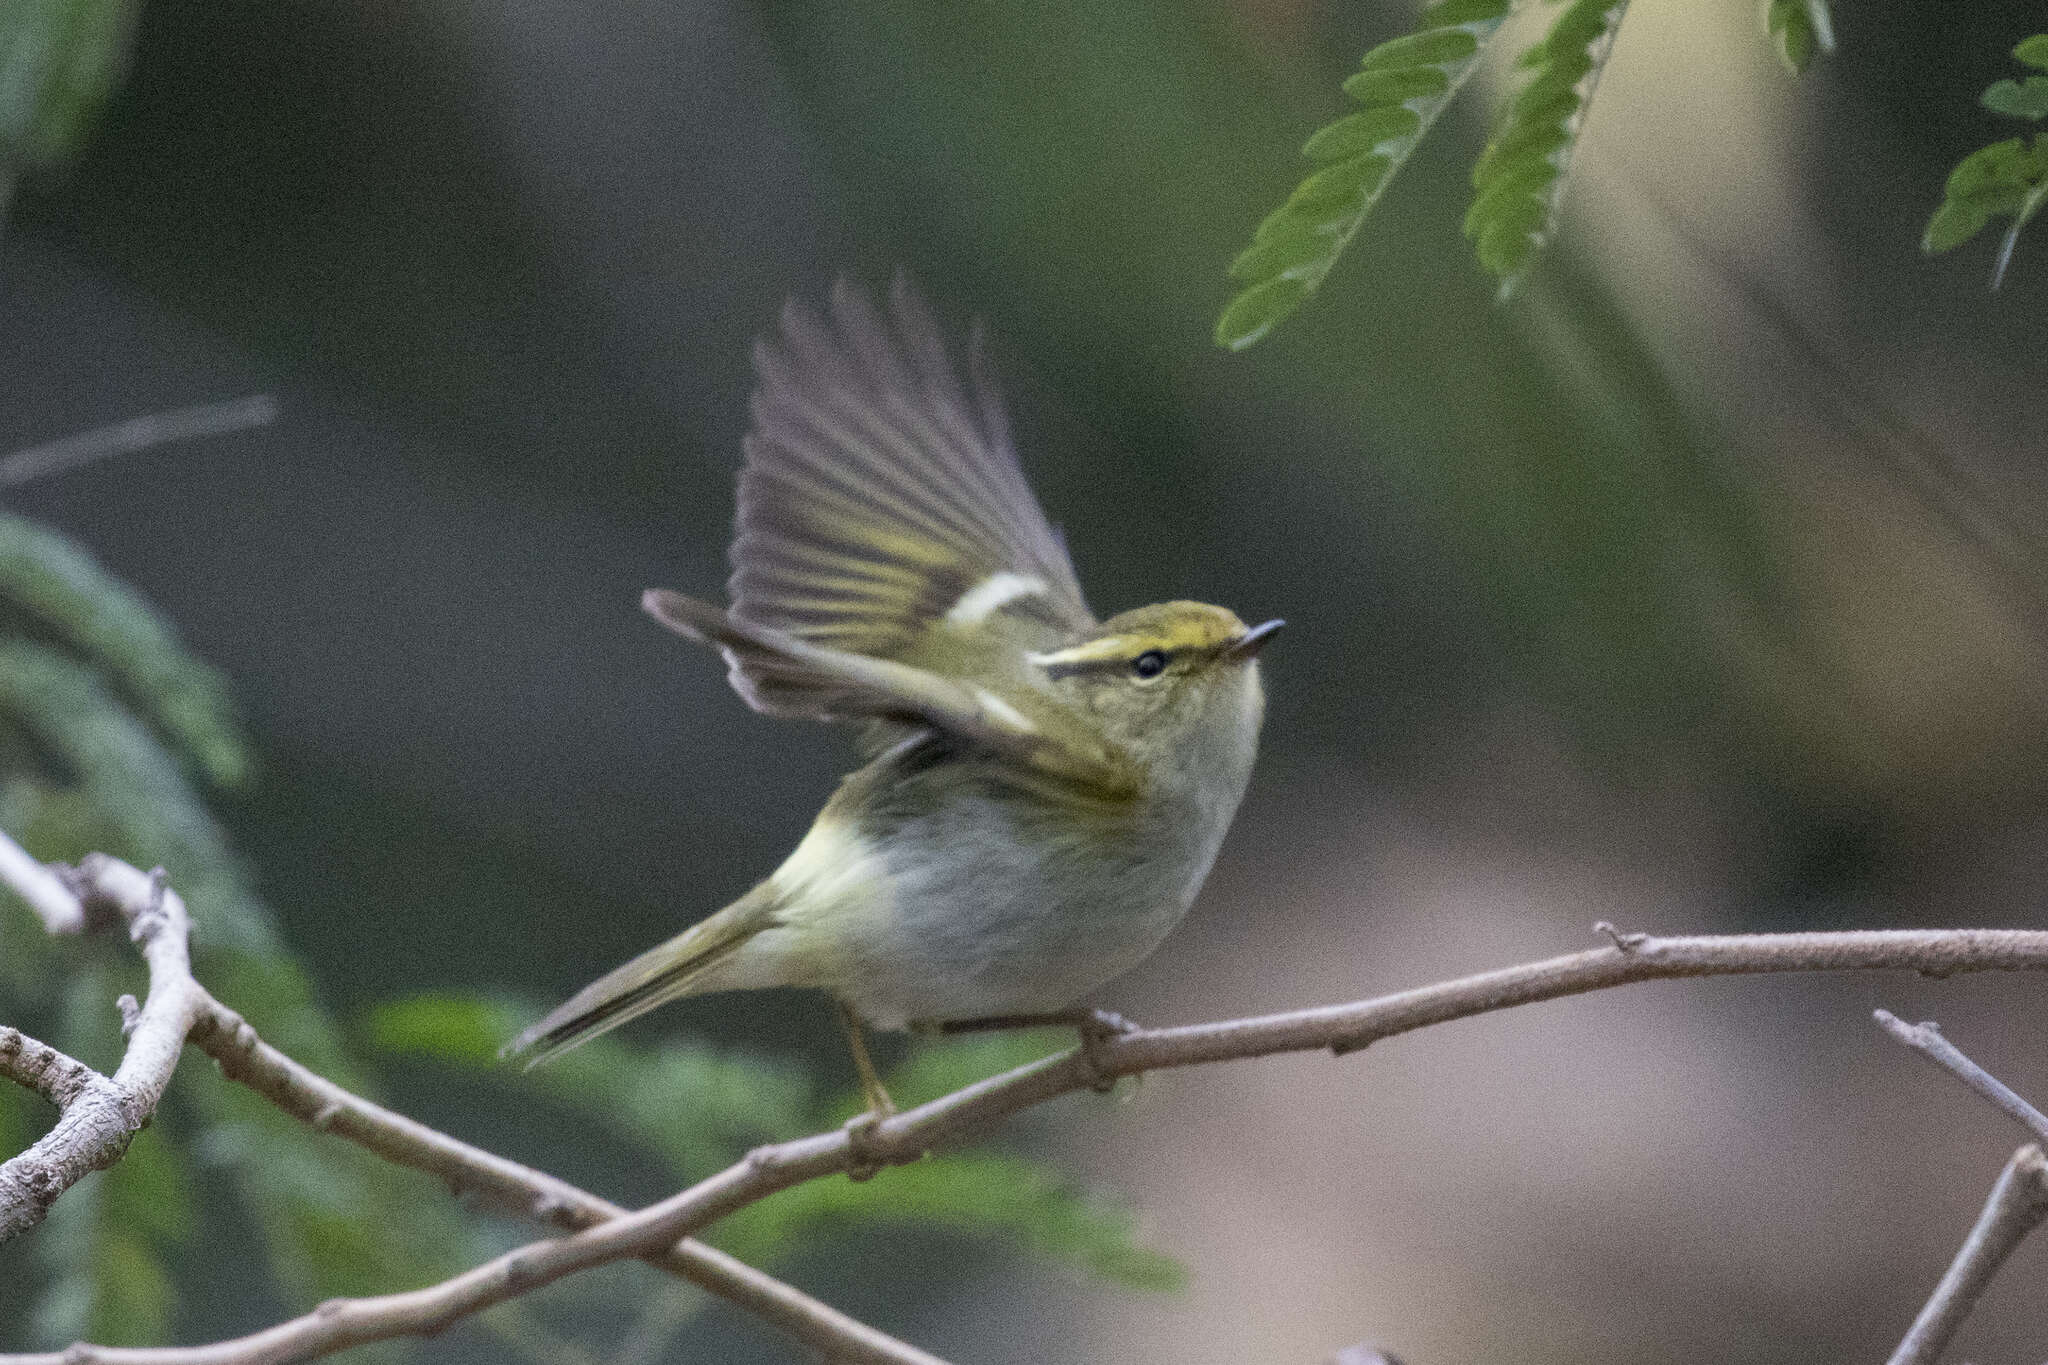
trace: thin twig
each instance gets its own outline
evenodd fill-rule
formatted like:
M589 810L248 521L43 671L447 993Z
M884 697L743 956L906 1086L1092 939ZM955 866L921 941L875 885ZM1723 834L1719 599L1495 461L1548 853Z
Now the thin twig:
M1910 970L1940 976L1970 970L2048 970L2048 930L1865 930L1861 931L1661 938L1626 936L1616 945L1508 968L1359 1002L1223 1022L1133 1032L1097 1040L1090 1057L1077 1049L1024 1066L880 1121L759 1148L724 1171L664 1201L563 1238L529 1244L431 1287L392 1295L332 1301L318 1311L238 1339L194 1347L139 1350L74 1347L69 1355L0 1358L0 1365L244 1365L312 1359L363 1342L439 1332L462 1318L584 1269L650 1254L781 1189L858 1166L906 1164L1022 1109L1093 1086L1104 1076L1322 1048L1341 1054L1396 1034L1493 1011L1653 979L1720 975L1847 970Z
M2048 1166L2039 1147L2031 1144L2018 1149L1999 1177L1984 1208L1960 1251L1889 1361L1887 1365L1936 1365L1958 1328L2016 1246L2048 1216Z
M229 433L269 424L277 419L279 408L273 396L261 394L232 400L202 404L166 412L136 417L15 451L0 459L0 487L12 486L103 459L133 453L169 443Z
M1874 1011L1876 1022L1895 1039L1952 1073L1973 1091L2028 1129L2038 1143L2048 1145L2048 1117L1949 1042L1935 1023L1928 1020L1916 1025L1907 1024L1886 1010Z
M14 891L42 921L46 932L54 935L79 933L85 924L81 901L50 868L35 859L4 833L0 833L0 884Z
M462 1142L354 1095L263 1042L241 1017L215 999L185 972L195 1004L188 1040L219 1062L223 1073L314 1128L354 1142L388 1161L433 1175L457 1193L471 1193L502 1210L563 1230L575 1230L622 1216L625 1210L556 1178ZM752 1313L834 1360L857 1365L946 1365L941 1359L879 1331L714 1248L685 1239L648 1257L654 1264ZM150 878L115 860L95 857L80 873L96 901L107 901L124 920L143 921L159 896L167 906L175 895ZM79 924L87 920L85 905L57 877L0 832L0 882L23 889L14 876L23 866L53 883ZM11 1029L0 1029L0 1076L17 1074L5 1059L9 1036L24 1037ZM181 901L173 925L182 938L185 924ZM58 1357L79 1360L103 1358L89 1354ZM63 1191L51 1191L43 1209Z

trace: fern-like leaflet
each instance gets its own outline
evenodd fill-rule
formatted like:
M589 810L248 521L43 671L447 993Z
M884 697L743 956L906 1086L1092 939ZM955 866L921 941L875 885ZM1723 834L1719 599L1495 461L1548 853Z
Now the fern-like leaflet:
M1762 19L1766 33L1772 38L1781 62L1795 75L1804 73L1816 55L1833 55L1836 46L1828 0L1763 0Z
M1517 289L1532 257L1554 231L1570 164L1592 95L1604 68L1617 29L1627 9L1627 0L1573 0L1557 18L1546 37L1523 54L1519 64L1535 73L1515 97L1472 173L1476 197L1463 225L1483 267L1499 280L1499 294L1505 300Z
M2048 201L2048 133L2037 133L2031 139L2015 138L1986 146L1964 158L1951 173L1944 188L1944 199L1925 229L1922 245L1927 254L1945 252L1971 239L1996 217L2011 217L1997 254L1991 284L1995 290L2002 282L2022 230ZM2022 81L2000 80L1985 90L1980 103L1997 114L2039 122L2048 116L2048 75L2034 74ZM2026 38L2013 49L2013 56L2022 63L2048 73L2048 33Z
M1511 0L1437 0L1425 9L1414 32L1371 49L1342 89L1363 108L1320 129L1305 144L1302 154L1324 166L1304 180L1286 201L1260 224L1252 243L1230 266L1230 275L1244 286L1220 316L1214 335L1218 344L1237 351L1256 343L1314 292L1402 165L1476 67L1485 44L1509 12Z

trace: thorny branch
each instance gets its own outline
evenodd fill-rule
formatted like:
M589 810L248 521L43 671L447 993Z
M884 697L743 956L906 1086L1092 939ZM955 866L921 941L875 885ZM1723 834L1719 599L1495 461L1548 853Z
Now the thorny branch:
M844 1129L759 1148L735 1165L662 1202L560 1239L532 1243L431 1287L398 1294L330 1302L311 1314L235 1340L197 1347L144 1351L90 1349L67 1356L23 1357L9 1365L227 1365L309 1359L364 1342L440 1331L462 1318L584 1269L651 1253L781 1189L837 1172L908 1163L1020 1110L1113 1078L1168 1067L1326 1048L1340 1055L1402 1032L1506 1008L1657 978L1844 970L1907 970L1942 976L1965 970L2048 970L2048 930L1895 930L1688 937L1615 936L1615 946L1525 964L1355 1003L1222 1022L1125 1033L1024 1066L886 1119L858 1121Z
M135 1018L126 1061L111 1079L10 1028L0 1027L0 1075L34 1088L64 1111L58 1126L38 1144L0 1168L0 1242L37 1221L61 1192L88 1171L111 1163L153 1109L185 1040L213 1057L226 1075L312 1126L356 1143L389 1161L437 1176L454 1191L563 1230L577 1230L623 1215L624 1210L564 1181L479 1149L356 1096L263 1042L240 1016L214 999L189 973L188 924L182 902L157 879L110 858L91 857L76 873L77 892L0 832L0 882L24 895L53 930L77 928L108 910L134 926L151 964L150 1001ZM683 1238L647 1253L652 1263L752 1312L834 1360L870 1365L946 1365L938 1358L889 1336L714 1248ZM81 1344L55 1356L0 1356L0 1362L166 1359L162 1352L114 1350ZM123 1088L141 1049L162 1073L146 1096ZM176 995L190 1014L172 1035L158 995ZM298 1359L298 1354L234 1356L240 1360ZM20 1226L9 1192L21 1189ZM85 1114L87 1101L103 1094L108 1102Z
M1891 1036L1957 1076L1965 1085L2029 1130L2037 1139L2015 1152L2000 1175L1964 1244L1890 1359L1887 1365L1937 1365L1961 1324L2015 1248L2048 1216L2048 1166L2041 1144L2048 1141L2048 1117L1949 1042L1932 1022L1909 1025L1883 1009L1873 1017Z

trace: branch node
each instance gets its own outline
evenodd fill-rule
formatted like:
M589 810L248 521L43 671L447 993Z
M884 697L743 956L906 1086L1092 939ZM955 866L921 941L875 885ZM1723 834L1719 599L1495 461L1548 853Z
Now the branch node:
M121 907L117 901L105 895L100 884L101 873L115 861L105 854L94 852L84 856L77 865L49 864L50 869L78 901L85 934L91 934L105 931L123 922Z
M332 1319L344 1311L347 1306L348 1300L341 1298L330 1298L317 1305L313 1312L314 1316L321 1319Z
M1633 953L1649 940L1649 934L1641 932L1622 932L1610 921L1600 920L1593 927L1595 932L1608 938L1616 949L1624 954Z
M331 1131L343 1113L343 1107L339 1103L330 1102L323 1105L315 1112L310 1120L311 1126L323 1132Z
M124 1038L130 1037L141 1019L141 1005L133 994L122 993L115 1003L121 1019L121 1033Z
M544 1193L535 1199L531 1206L532 1216L538 1221L553 1225L574 1225L570 1215L572 1211L568 1203L551 1193Z
M885 1156L876 1149L875 1141L881 1118L876 1112L870 1111L856 1116L843 1126L848 1142L849 1158L846 1173L850 1180L858 1183L872 1179L887 1163Z
M1103 1056L1103 1046L1119 1037L1139 1031L1139 1026L1118 1013L1095 1008L1076 1024L1079 1041L1075 1054L1087 1075L1089 1088L1098 1093L1113 1093L1120 1076Z
M166 922L165 901L168 889L168 875L164 867L160 865L152 868L147 875L148 883L147 900L141 911L134 916L129 929L129 936L132 942L142 944L154 938Z

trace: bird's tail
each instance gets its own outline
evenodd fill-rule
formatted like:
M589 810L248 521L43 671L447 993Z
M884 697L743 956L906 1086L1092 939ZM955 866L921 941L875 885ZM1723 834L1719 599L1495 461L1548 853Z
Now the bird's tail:
M530 1069L669 1001L702 991L705 974L774 922L772 890L766 883L678 936L638 956L596 980L519 1035L500 1052L503 1057L523 1056Z

